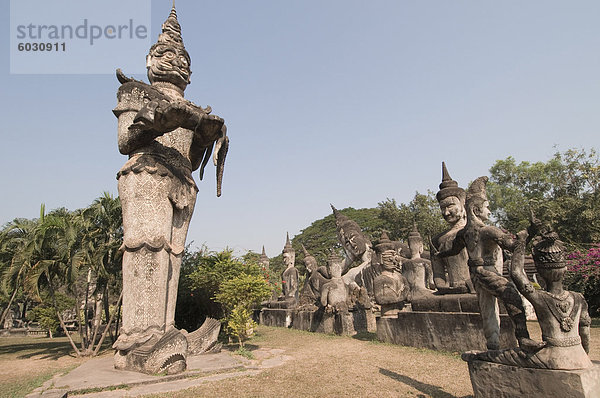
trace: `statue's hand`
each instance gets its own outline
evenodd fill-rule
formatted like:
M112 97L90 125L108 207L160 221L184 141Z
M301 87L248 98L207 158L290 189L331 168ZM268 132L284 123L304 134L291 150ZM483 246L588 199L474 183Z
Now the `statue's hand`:
M161 132L168 132L184 125L188 119L192 116L192 109L184 103L179 101L175 102L170 102L162 100L159 103L155 111L154 124L155 129Z

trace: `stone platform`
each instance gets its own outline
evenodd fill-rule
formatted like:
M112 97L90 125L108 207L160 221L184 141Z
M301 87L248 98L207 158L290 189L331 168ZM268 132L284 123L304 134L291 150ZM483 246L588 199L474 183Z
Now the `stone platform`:
M489 397L500 398L519 398L523 397L532 398L564 397L575 398L600 398L600 362L595 361L592 368L581 370L553 370L524 368L487 362L477 360L469 361L469 371L475 398L485 398Z
M204 382L224 379L232 377L252 375L266 369L281 365L292 358L283 354L285 350L277 349L262 349L252 350L255 360L249 360L240 356L227 352L200 355L187 358L188 369L184 372L176 375L150 375L129 371L118 370L114 369L113 356L109 355L91 359L65 375L56 376L26 397L60 398L67 397L93 398L128 397L177 391L197 386Z
M411 312L400 312L397 317L377 317L377 337L381 341L400 345L456 352L461 352L471 350L486 350L486 342L483 332L482 320L479 313L453 312L426 312L415 311ZM514 327L508 315L501 315L501 331L500 340L501 348L511 348L517 346L517 342L514 336Z
M315 310L279 309L273 308L263 308L255 317L261 325L280 327L290 327L295 329L321 333L344 335L353 335L359 332L375 332L376 324L374 314L369 310L358 310L343 314L339 313L335 314L326 314L323 309Z

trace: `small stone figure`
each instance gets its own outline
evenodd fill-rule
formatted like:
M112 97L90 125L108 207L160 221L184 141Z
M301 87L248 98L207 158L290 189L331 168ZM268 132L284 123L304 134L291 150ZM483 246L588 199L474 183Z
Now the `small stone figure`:
M588 356L591 319L587 310L587 303L580 293L563 290L563 281L566 268L563 245L555 232L532 217L529 232L521 231L518 235L518 242L513 254L511 276L520 292L533 304L541 328L543 343L535 350L524 351L520 348L499 351L471 352L463 354L463 359L468 360L476 359L509 365L530 368L555 369L571 370L591 367L592 363ZM529 281L524 272L524 254L527 239L533 235L533 257L538 274L546 283L546 290L536 290Z
M304 245L302 245L304 256L304 261L307 272L307 276L303 287L300 293L299 305L304 309L312 310L316 310L320 302L321 288L326 283L329 278L328 270L323 266L319 267L315 258L306 249Z
M287 308L295 307L298 301L299 297L298 282L299 284L299 273L295 266L295 251L292 246L289 239L289 234L286 235L286 243L282 252L284 264L286 265L286 269L282 273L282 295L279 300L288 303Z
M223 119L211 114L211 107L203 108L184 99L184 90L190 82L190 57L183 44L180 27L174 6L163 25L157 43L152 46L146 60L150 85L127 77L117 69L117 78L122 83L117 94L118 103L113 112L118 119L118 144L120 152L130 157L117 174L123 217L123 322L119 337L115 344L115 367L149 373L178 373L186 369L187 342L184 335L173 326L181 262L188 228L194 208L198 189L191 173L200 167L200 180L211 153L217 169L217 196L220 196L224 163L229 141Z
M423 241L417 229L417 225L414 224L413 229L410 233L408 238L409 246L411 253L411 258L402 262L402 274L406 279L410 287L412 298L433 293L426 287L430 282L433 286L431 264L429 260L420 257L423 252Z
M381 316L386 317L395 316L403 308L405 303L411 301L410 288L406 279L398 270L400 262L400 257L395 248L392 241L381 241L375 247L375 251L383 272L374 279L374 294L376 302L381 306Z
M259 265L263 271L268 272L269 270L270 260L268 256L266 254L264 246L262 248L262 254L261 254L259 259L258 262Z
M457 233L466 225L465 199L466 195L464 189L458 187L458 183L451 178L443 161L442 164L442 181L439 186L440 189L436 196L444 219L450 225L450 229L432 238L432 251L444 251L450 249ZM441 294L475 293L471 282L467 263L468 257L466 249L462 249L458 254L444 258L438 257L432 257L433 280L438 291Z
M321 295L321 303L327 313L348 313L348 292L347 287L342 278L342 260L333 250L328 259L328 271L332 278L322 286Z
M484 176L476 179L469 188L466 200L467 222L464 228L457 233L451 249L443 252L437 253L436 256L441 258L458 254L466 247L469 258L468 262L471 279L476 290L488 349L499 350L500 322L498 303L496 298L501 298L508 313L515 326L515 334L520 346L525 349L534 349L539 345L530 339L526 323L526 316L521 297L514 283L501 276L503 261L502 249L513 251L517 242L512 235L504 232L497 227L485 225L490 213L485 186L488 179Z

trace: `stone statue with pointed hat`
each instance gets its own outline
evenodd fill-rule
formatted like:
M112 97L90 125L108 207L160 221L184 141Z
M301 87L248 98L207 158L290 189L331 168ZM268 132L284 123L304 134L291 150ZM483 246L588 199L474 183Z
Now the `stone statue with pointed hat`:
M263 245L261 254L258 261L259 266L265 271L267 272L269 271L270 261L269 257L266 254L264 245Z
M289 234L286 234L286 243L282 252L283 256L283 260L286 267L282 274L282 294L281 301L288 303L288 308L296 306L299 298L299 273L295 265L295 251L293 248L289 238Z
M381 268L381 272L374 278L373 285L373 292L376 303L381 306L381 317L395 317L407 302L411 301L411 296L410 287L405 277L401 274L402 258L400 255L396 244L388 238L387 233L383 230L380 240L375 246L375 253L377 261Z
M200 180L211 154L217 169L217 196L220 196L224 164L229 141L223 119L211 114L211 107L203 108L183 98L184 90L190 82L191 61L183 43L180 26L174 6L163 25L157 42L151 48L147 57L147 64L149 84L125 76L121 71L117 69L117 78L122 83L117 93L117 105L113 112L118 119L118 145L120 152L130 157L117 174L123 217L123 321L119 337L115 344L115 367L153 374L162 372L177 373L186 369L187 344L185 336L173 326L180 268L187 232L194 208L198 189L191 172L200 168Z
M511 275L519 291L533 304L542 333L542 341L535 350L526 350L515 348L501 351L471 352L462 355L464 360L471 361L475 359L526 368L557 369L572 370L592 367L592 363L588 357L591 319L588 313L588 306L581 293L566 291L563 287L563 281L566 270L565 251L564 246L550 226L541 222L532 214L528 231L521 231L518 235L518 242L513 253ZM538 290L533 287L524 271L525 250L527 241L533 237L533 257L538 274L545 282L546 290ZM571 395L565 391L565 396Z
M465 226L466 222L465 202L466 192L458 186L457 182L451 178L444 161L442 164L442 181L439 186L439 191L436 196L443 216L451 228L432 238L432 250L437 251L449 250L457 233ZM432 258L432 265L434 284L440 294L474 293L469 274L467 262L468 256L466 249L456 255L444 258L436 257Z
M320 305L321 290L323 285L327 282L330 277L329 273L326 267L324 266L319 267L316 258L309 253L304 245L302 243L302 247L304 255L304 261L307 273L304 285L300 293L299 304L300 308L306 310L316 310Z
M502 250L514 251L517 241L514 236L494 226L486 225L490 214L486 191L487 177L483 176L474 180L467 191L466 202L467 222L464 228L457 233L451 249L436 254L437 257L455 255L465 248L468 254L468 262L471 279L476 290L488 349L499 349L500 326L499 311L497 298L501 299L515 327L515 336L521 347L527 350L535 348L539 345L530 339L527 328L525 311L521 297L513 282L502 276L503 257Z
M349 301L347 285L342 278L342 274L343 260L332 250L328 258L328 271L330 278L327 282L323 284L320 295L321 305L325 308L325 312L332 313L348 313Z
M411 254L411 258L406 260L402 263L402 275L407 279L411 292L413 298L432 294L432 290L428 288L429 285L433 286L431 266L430 260L421 257L423 250L423 239L418 231L417 224L414 223L413 228L408 237L409 246Z

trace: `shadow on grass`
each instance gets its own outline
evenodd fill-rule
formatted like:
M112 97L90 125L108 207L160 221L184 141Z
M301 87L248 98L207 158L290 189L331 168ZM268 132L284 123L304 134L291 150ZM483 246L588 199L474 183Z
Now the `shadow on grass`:
M11 354L16 354L20 352L25 352L17 357L19 359L26 359L39 356L44 359L48 359L57 360L62 357L67 356L75 357L75 354L69 342L41 342L7 345L0 347L0 355Z
M455 398L457 397L442 390L440 387L424 383L414 379L383 368L379 368L379 373L383 375L391 378L405 384L410 386L420 391L426 395L419 394L416 396L424 398L426 397L441 398ZM473 398L472 394L461 398Z

